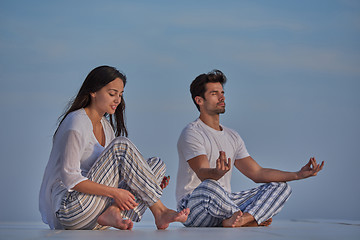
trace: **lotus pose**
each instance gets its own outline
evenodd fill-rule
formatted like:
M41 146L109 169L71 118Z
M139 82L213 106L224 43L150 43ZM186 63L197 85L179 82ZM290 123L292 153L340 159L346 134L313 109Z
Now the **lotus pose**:
M216 226L231 227L256 226L266 226L271 224L272 217L280 211L291 194L290 186L286 182L314 176L323 168L324 162L319 165L313 157L299 172L288 172L261 167L248 153L243 140L237 132L220 124L219 116L225 112L225 99L223 86L226 82L226 77L221 71L215 70L207 74L201 74L192 82L190 89L193 101L200 113L199 118L186 126L179 137L178 144L179 165L177 179L176 195L178 210L190 209L190 213L184 225L188 227L212 227ZM231 192L230 181L233 167L237 168L241 173L255 182L264 184L252 189L240 192Z
M39 207L43 221L49 225L51 229L101 229L111 227L130 231L133 227L133 221L139 221L148 206L153 214L157 229L165 229L174 221L185 222L189 213L189 209L185 209L178 212L167 208L160 200L163 188L167 186L169 178L165 176L165 164L160 159L155 157L145 160L134 144L127 137L127 131L124 121L125 103L123 98L126 76L113 67L101 66L94 69L88 74L72 104L62 117L58 127L53 137L53 145L49 160L45 170L39 196Z

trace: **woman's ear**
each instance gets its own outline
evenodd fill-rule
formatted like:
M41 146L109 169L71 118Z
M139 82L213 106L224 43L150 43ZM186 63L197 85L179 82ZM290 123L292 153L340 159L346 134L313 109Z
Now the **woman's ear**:
M96 96L96 92L92 93L90 93L90 96L94 98Z

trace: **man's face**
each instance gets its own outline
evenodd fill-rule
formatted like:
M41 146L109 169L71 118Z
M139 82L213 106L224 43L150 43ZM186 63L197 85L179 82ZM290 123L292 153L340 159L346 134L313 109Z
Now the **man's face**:
M202 98L202 100L200 104L200 111L206 113L210 115L221 114L225 112L225 100L224 91L222 86L221 83L217 82L215 83L207 83L206 86L206 91L204 95L205 99Z

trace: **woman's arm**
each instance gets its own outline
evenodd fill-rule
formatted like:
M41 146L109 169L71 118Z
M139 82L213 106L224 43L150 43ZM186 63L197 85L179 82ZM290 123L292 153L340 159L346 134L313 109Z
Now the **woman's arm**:
M84 193L88 194L99 195L108 197L113 198L120 210L129 210L134 208L139 204L135 202L135 198L132 193L124 189L117 188L111 187L91 181L92 180L85 180L73 186L73 190Z

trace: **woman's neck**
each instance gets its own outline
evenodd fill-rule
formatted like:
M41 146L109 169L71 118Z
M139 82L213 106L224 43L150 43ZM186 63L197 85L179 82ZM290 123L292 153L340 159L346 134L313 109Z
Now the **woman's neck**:
M90 119L93 124L93 125L97 125L97 124L101 123L101 120L103 116L104 115L100 113L93 108L89 107L86 107L85 110L86 113Z

